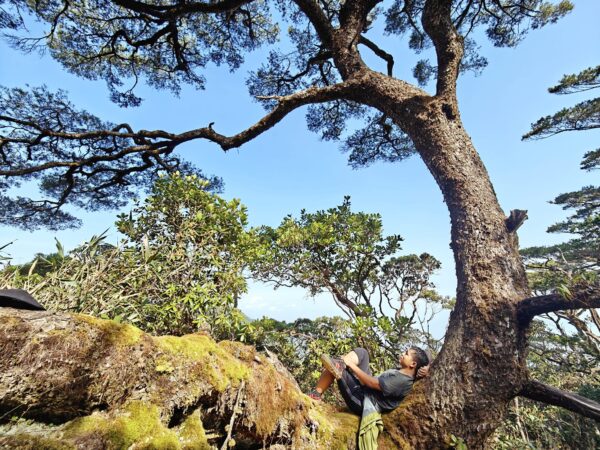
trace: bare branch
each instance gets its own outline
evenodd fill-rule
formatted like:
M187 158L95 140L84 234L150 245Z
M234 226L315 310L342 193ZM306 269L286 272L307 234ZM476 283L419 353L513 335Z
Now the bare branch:
M242 132L230 137L226 137L211 130L211 133L197 137L203 137L217 143L225 150L238 147L254 138L269 129L285 117L290 112L302 106L315 103L322 103L347 97L355 89L359 87L361 81L355 80L349 80L344 82L333 85L320 88L314 87L286 96L279 97L277 106L268 114L255 124Z
M322 88L312 87L287 96L271 97L279 102L274 109L255 124L243 131L230 137L225 136L214 131L212 125L178 134L169 133L161 130L131 132L131 127L124 123L114 130L102 130L83 132L66 132L43 128L35 122L23 120L14 117L0 116L1 121L27 126L36 129L39 133L29 144L34 145L36 141L49 137L58 138L66 140L81 140L107 137L130 138L136 140L139 145L131 146L109 154L71 161L55 161L44 164L4 170L0 170L0 176L17 176L59 167L86 166L101 161L113 161L131 153L154 152L159 149L170 148L191 140L203 138L219 144L224 150L238 147L259 135L273 126L296 108L312 103L325 102L341 98L349 93L356 82L349 81ZM9 136L3 136L0 143L4 145L13 142L22 141L22 139L14 139ZM163 139L160 141L151 142L147 139ZM126 128L127 132L117 131L122 128Z
M519 394L520 396L552 405L561 407L589 418L600 421L600 404L587 398L574 393L567 392L530 379L525 385Z
M527 326L534 317L541 314L557 311L564 310L597 308L600 307L600 285L587 285L572 290L567 298L558 294L552 294L528 298L520 301L517 307L517 313L521 326Z
M510 215L505 220L506 226L509 233L515 233L518 229L528 217L527 216L527 210L514 209L510 211Z
M378 56L387 62L387 72L388 76L392 77L393 70L394 60L392 55L386 52L374 43L364 36L361 35L359 39L359 43L364 45L374 52Z
M39 181L47 198L39 200L3 197L5 217L15 217L27 213L32 221L36 215L49 214L56 226L66 227L67 220L58 220L59 210L66 204L72 204L91 210L109 207L118 207L140 187L146 187L159 171L192 170L172 154L178 145L196 139L206 139L220 145L223 150L238 147L268 130L296 108L312 103L327 102L352 95L361 81L353 80L321 88L313 87L274 99L274 108L254 125L233 136L225 136L216 132L211 125L177 134L159 130L134 130L127 124L116 125L100 121L86 112L75 110L62 95L53 95L42 89L35 90L36 97L20 91L4 90L6 108L0 119L0 176L9 180L25 178ZM12 107L19 99L29 105L25 108ZM39 105L32 103L36 98L44 98ZM30 108L38 112L31 116ZM82 129L81 122L88 125ZM7 154L13 156L9 162Z

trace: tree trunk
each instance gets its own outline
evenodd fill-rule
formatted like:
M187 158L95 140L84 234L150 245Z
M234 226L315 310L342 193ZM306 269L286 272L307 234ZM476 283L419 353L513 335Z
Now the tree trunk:
M400 80L391 79L375 72L367 71L361 75L368 87L356 95L356 101L375 107L393 119L397 125L407 133L442 191L451 218L451 245L455 258L457 285L456 305L451 315L443 348L433 365L430 377L416 386L399 408L385 421L397 445L423 449L446 448L452 440L462 440L470 448L481 448L504 417L509 401L518 394L526 380L526 327L520 327L517 318L517 302L527 297L529 293L525 271L518 252L518 238L506 228L505 215L500 207L488 174L461 122L457 104L452 92L433 97Z
M440 187L449 210L451 222L451 246L454 252L458 285L456 305L451 315L443 349L433 365L430 378L417 386L400 408L393 414L395 439L399 445L409 436L408 443L415 448L445 448L452 438L461 439L472 449L484 447L486 440L504 417L508 403L520 390L526 379L526 338L517 321L516 303L529 294L524 268L519 255L516 235L509 233L505 223L505 216L500 207L486 170L461 123L456 103L438 97L414 100L410 106L413 110L408 123L405 116L396 119L412 138L421 156Z

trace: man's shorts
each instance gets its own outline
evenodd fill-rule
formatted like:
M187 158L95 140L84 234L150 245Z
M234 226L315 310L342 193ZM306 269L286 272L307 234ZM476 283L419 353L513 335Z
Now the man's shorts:
M347 368L342 371L342 378L337 381L340 392L350 410L357 415L362 415L363 404L365 392L365 388L354 374ZM355 348L353 351L357 354L359 361L358 367L364 372L371 375L371 372L369 366L369 355L366 349L362 348Z

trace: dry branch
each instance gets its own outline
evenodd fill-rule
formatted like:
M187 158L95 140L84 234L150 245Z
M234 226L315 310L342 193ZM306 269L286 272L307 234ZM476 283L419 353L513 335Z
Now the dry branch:
M551 312L564 310L600 308L600 286L596 285L588 285L581 287L577 287L571 290L570 295L566 296L558 294L552 294L528 298L521 301L517 307L519 321L522 326L527 326L535 316Z
M594 401L574 393L567 392L544 384L536 381L530 380L524 387L520 393L520 396L552 405L564 408L600 422L600 404Z

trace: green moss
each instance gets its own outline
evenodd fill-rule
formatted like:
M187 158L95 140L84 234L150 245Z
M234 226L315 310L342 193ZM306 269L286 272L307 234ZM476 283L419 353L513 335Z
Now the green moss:
M121 347L134 345L139 341L143 333L140 329L132 325L120 323L110 320L101 319L83 314L74 314L74 317L80 321L100 330L106 339L113 344Z
M156 363L155 370L158 373L164 373L168 374L173 372L175 370L172 364L168 359L164 358L159 358Z
M212 339L206 335L192 334L180 337L170 336L155 337L154 340L157 346L176 361L180 361L182 357L194 362L199 362L200 371L217 391L222 392L229 386L238 384L242 380L246 379L251 375L248 367L240 361L232 356L229 352L220 346Z
M334 450L340 450L347 449L350 442L354 442L358 431L359 419L356 415L350 413L338 411L328 405L324 405L320 408L315 408L311 409L309 414L310 418L318 424L317 435L317 439L320 446Z
M64 438L75 440L81 439L91 434L100 436L109 448L118 449L127 448L135 443L137 448L143 448L180 449L179 443L176 434L161 424L158 407L138 401L132 401L115 417L111 417L104 414L95 414L74 420L65 427Z
M178 450L182 448L177 437L173 432L166 432L157 436L151 437L149 441L135 446L136 450L158 450L156 449L165 450Z
M184 450L210 450L211 446L208 444L203 425L198 413L194 413L187 417L185 421L180 426L177 431L180 438L181 445Z

